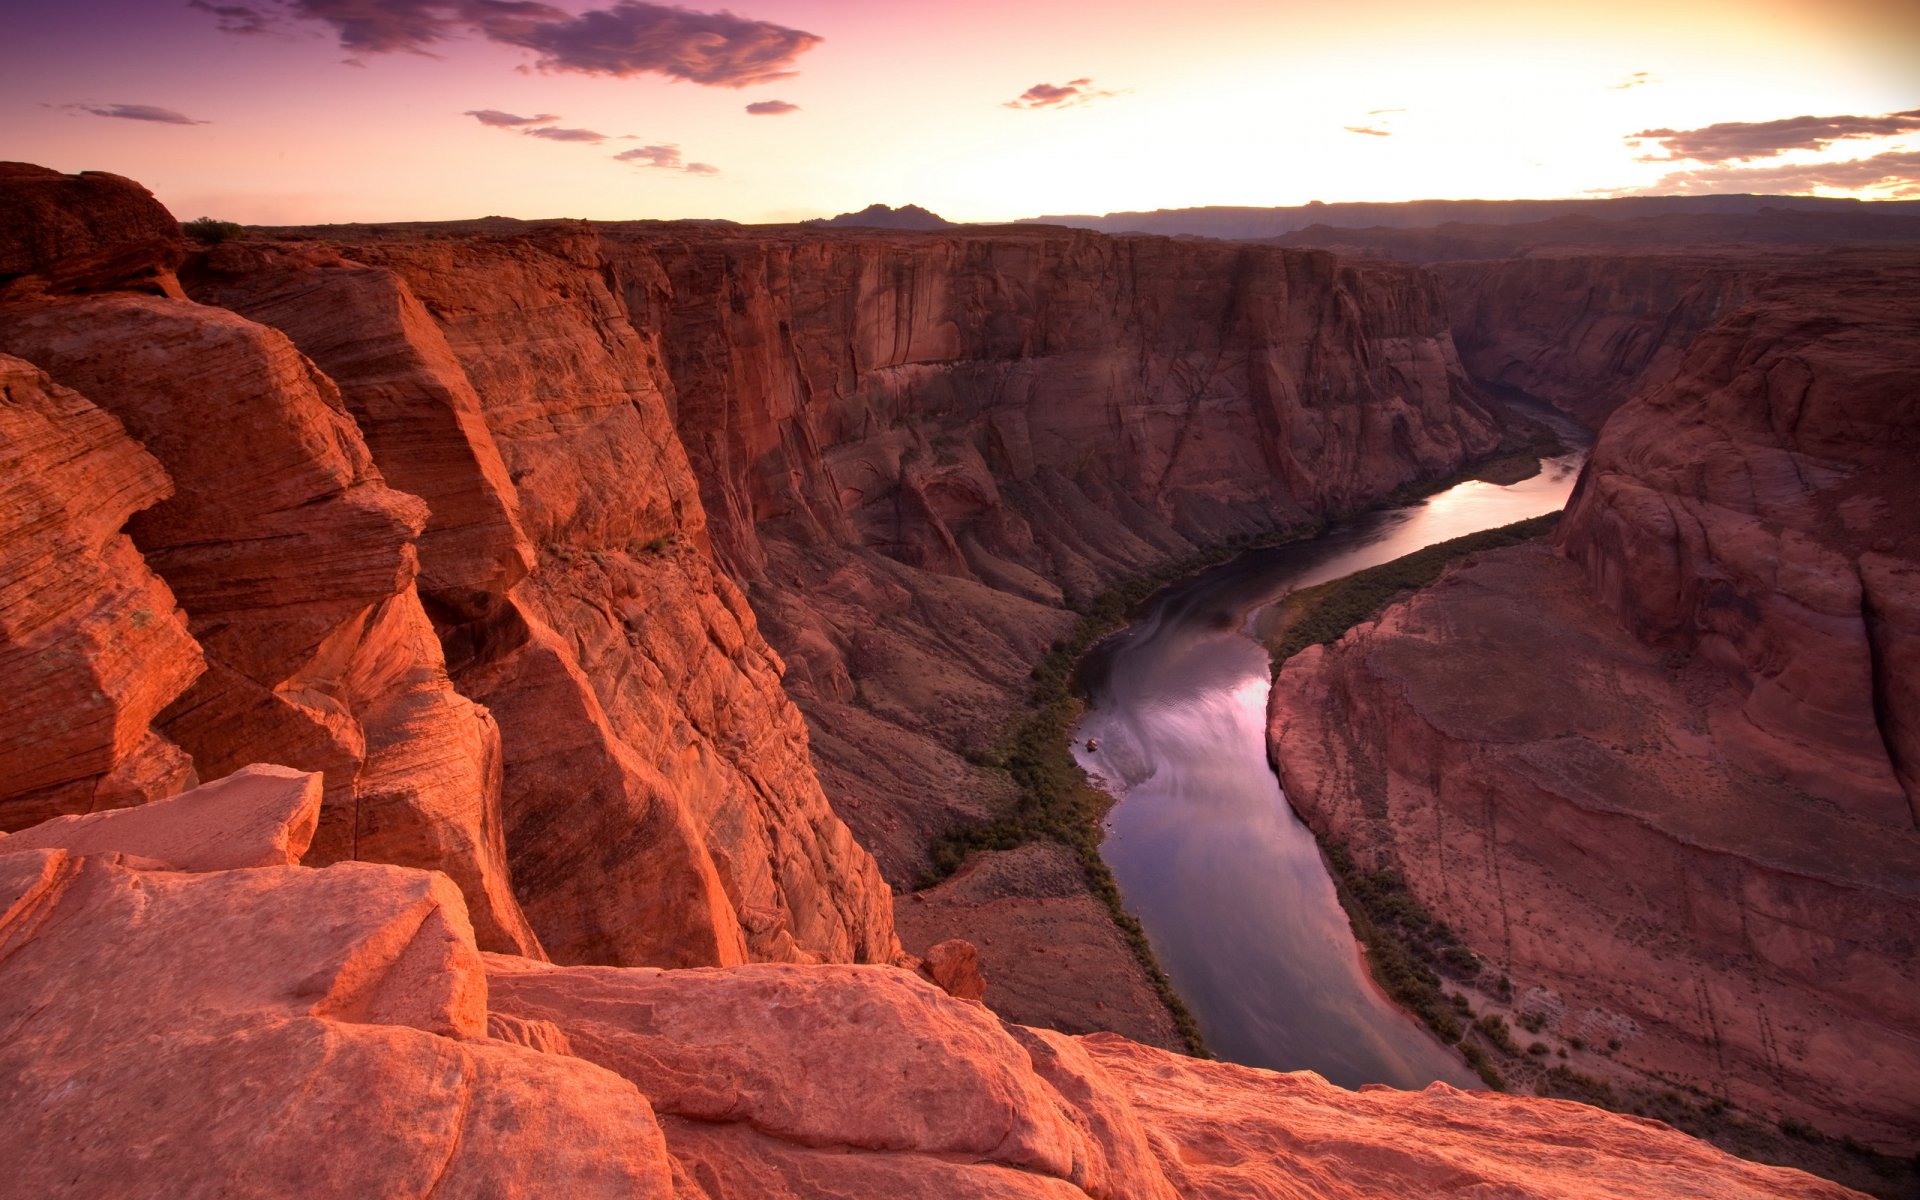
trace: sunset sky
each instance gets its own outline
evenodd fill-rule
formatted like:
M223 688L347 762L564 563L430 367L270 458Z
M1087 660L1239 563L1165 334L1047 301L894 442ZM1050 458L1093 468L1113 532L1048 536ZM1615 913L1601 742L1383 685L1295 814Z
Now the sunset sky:
M143 181L179 216L282 223L482 216L795 220L883 203L918 203L959 221L1169 207L1457 197L1559 197L1634 191L1750 191L1920 197L1920 4L1882 0L1466 0L1363 0L1302 5L1261 0L734 0L730 9L606 0L53 0L7 4L0 18L0 156L68 170L105 169Z

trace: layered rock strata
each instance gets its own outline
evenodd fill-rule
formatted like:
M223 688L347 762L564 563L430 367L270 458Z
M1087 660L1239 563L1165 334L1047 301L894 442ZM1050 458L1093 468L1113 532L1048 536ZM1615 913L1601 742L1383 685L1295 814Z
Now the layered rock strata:
M490 229L344 231L271 249L222 248L193 268L192 293L283 329L337 381L381 461L396 394L439 394L482 420L507 469L512 518L540 555L532 576L493 591L436 586L435 528L425 530L422 582L460 687L499 715L506 740L506 812L514 875L548 950L563 961L707 963L778 957L885 958L876 880L856 878L857 852L833 829L779 680L809 714L817 778L898 887L923 873L927 842L957 821L988 819L1006 798L959 753L990 744L1025 689L1027 668L1075 619L1063 602L1216 539L1351 505L1490 447L1498 433L1454 362L1433 288L1402 268L1346 270L1324 255L1111 241L1086 235L747 234L669 227L544 225L502 236ZM637 889L678 897L679 929L607 926L594 898ZM642 878L601 868L604 847L636 830L663 850L659 874ZM448 355L470 386L399 381L445 378Z
M1560 556L1539 545L1485 555L1331 648L1306 651L1278 671L1271 707L1273 755L1290 800L1315 829L1404 874L1417 896L1549 1014L1561 1037L1619 1048L1612 1061L1581 1053L1580 1070L1626 1069L1907 1153L1920 1139L1912 1098L1920 1089L1920 978L1920 828L1913 805L1916 508L1910 464L1919 445L1920 264L1896 259L1846 287L1778 293L1730 314L1695 341L1674 377L1623 406L1604 430L1560 530Z
M462 886L483 946L574 961L696 963L896 957L886 890L869 858L830 811L808 767L803 730L742 596L710 560L699 499L637 335L604 328L609 307L558 310L549 325L528 329L514 312L570 273L531 273L478 337L496 352L461 358L399 274L328 256L250 259L201 274L226 281L232 304L284 325L308 346L226 307L187 302L167 269L182 255L172 223L161 249L74 243L68 259L20 253L0 306L0 345L52 377L9 377L7 420L35 404L59 429L23 428L19 442L56 481L101 487L99 507L11 475L6 550L20 554L3 665L50 696L75 694L70 711L13 725L34 738L7 798L9 823L149 799L260 758L285 760L326 779L314 858L378 860L445 870ZM120 216L90 210L98 186L58 188L30 172L35 196L51 187L103 241L163 209L125 180L109 189ZM114 530L143 505L129 545ZM428 499L389 486L388 469Z
M536 1196L729 1198L870 1195L1174 1200L1237 1196L1394 1197L1452 1189L1523 1197L1794 1197L1836 1200L1854 1193L1791 1171L1739 1162L1659 1125L1562 1102L1462 1093L1438 1084L1420 1093L1340 1091L1317 1079L1186 1060L1105 1034L1083 1039L1006 1024L897 968L770 964L688 971L566 966L479 952L458 891L439 873L368 863L185 870L160 821L126 819L207 803L194 792L88 824L83 847L39 830L0 842L0 1112L0 1142L13 1186L31 1194ZM239 837L296 859L321 783L307 776L306 799ZM216 786L301 792L301 774L258 767Z

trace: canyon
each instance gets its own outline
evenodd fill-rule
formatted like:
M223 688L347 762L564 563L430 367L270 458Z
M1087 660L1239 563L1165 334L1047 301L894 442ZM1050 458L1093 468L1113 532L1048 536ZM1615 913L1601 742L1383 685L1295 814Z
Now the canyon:
M1045 842L982 855L924 891L937 835L1008 812L1014 787L985 767L1043 656L1105 589L1211 548L1303 528L1454 473L1516 435L1471 373L1573 404L1572 377L1600 362L1618 409L1554 555L1539 549L1543 626L1583 603L1637 669L1683 674L1709 717L1685 750L1698 772L1727 728L1761 794L1795 860L1700 844L1753 900L1697 919L1731 940L1639 958L1595 929L1562 941L1632 972L1695 971L1701 996L1739 979L1739 936L1766 943L1779 1034L1715 1028L1716 1086L1769 1113L1760 1073L1856 1115L1863 1136L1898 1142L1905 1059L1869 1087L1843 1077L1887 1065L1854 1031L1907 1028L1912 810L1912 537L1892 456L1912 435L1910 344L1847 330L1900 326L1909 275L1860 265L1876 296L1832 329L1748 302L1777 284L1710 273L1669 298L1685 315L1650 335L1627 314L1583 339L1507 322L1566 279L1480 278L1306 250L1019 227L921 232L511 221L272 230L198 249L133 181L0 165L0 893L0 1098L9 1158L46 1195L138 1179L173 1194L273 1194L293 1185L362 1194L1385 1196L1475 1186L1520 1196L1848 1195L1840 1186L1736 1159L1657 1123L1540 1097L1363 1088L1183 1057L1167 1014L1071 855ZM1372 630L1294 662L1303 721L1357 715L1442 763L1449 750L1334 672L1426 596ZM1652 1032L1621 1055L1670 1054L1704 1080L1697 1023L1596 992ZM1360 741L1301 777L1275 749L1295 805L1338 815ZM1673 461L1676 424L1747 474L1705 478ZM1503 959L1516 984L1556 979L1527 943ZM1730 547L1714 531L1729 488L1754 506ZM1503 871L1529 849L1460 821ZM1833 479L1831 503L1806 516L1788 479ZM1780 389L1775 419L1753 424L1746 378ZM1416 889L1463 888L1448 847ZM1879 388L1854 408L1819 380L1859 378ZM1645 284L1629 271L1604 285L1630 310ZM1818 1020L1844 1050L1792 1040ZM1379 856L1417 856L1375 823ZM1662 522L1649 492L1697 511Z
M1278 666L1270 711L1270 752L1290 799L1312 827L1375 867L1389 867L1519 994L1511 1006L1572 1045L1580 1069L1653 1090L1676 1087L1906 1153L1920 1136L1920 1027L1913 948L1920 936L1920 794L1915 785L1916 526L1911 465L1920 428L1920 254L1882 251L1785 262L1738 261L1744 303L1730 304L1608 419L1553 542L1483 553L1330 646L1313 647ZM1474 270L1565 276L1572 262L1475 266ZM1670 313L1686 314L1698 294L1669 294ZM1619 320L1594 303L1591 330Z

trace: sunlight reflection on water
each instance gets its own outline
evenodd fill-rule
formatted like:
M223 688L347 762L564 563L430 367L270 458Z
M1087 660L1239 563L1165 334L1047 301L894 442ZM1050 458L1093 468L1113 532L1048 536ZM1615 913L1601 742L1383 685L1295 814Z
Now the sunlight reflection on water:
M1541 474L1513 486L1469 482L1408 508L1370 515L1308 543L1255 552L1163 591L1123 634L1102 645L1088 712L1076 732L1075 755L1096 781L1117 796L1102 851L1170 977L1199 1020L1213 1051L1228 1060L1283 1069L1312 1069L1347 1087L1372 1082L1414 1088L1436 1079L1477 1087L1465 1064L1374 988L1311 834L1292 813L1267 763L1264 729L1270 669L1263 648L1243 633L1254 611L1290 591L1395 558L1436 542L1561 508L1584 456L1573 454L1544 461Z

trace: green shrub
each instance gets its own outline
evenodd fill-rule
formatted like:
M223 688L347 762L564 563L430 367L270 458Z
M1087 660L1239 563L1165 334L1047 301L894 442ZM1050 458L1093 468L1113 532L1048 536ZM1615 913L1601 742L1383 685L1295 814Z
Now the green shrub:
M203 216L194 220L183 223L181 227L185 235L198 241L211 245L222 243L240 237L244 230L239 224Z

